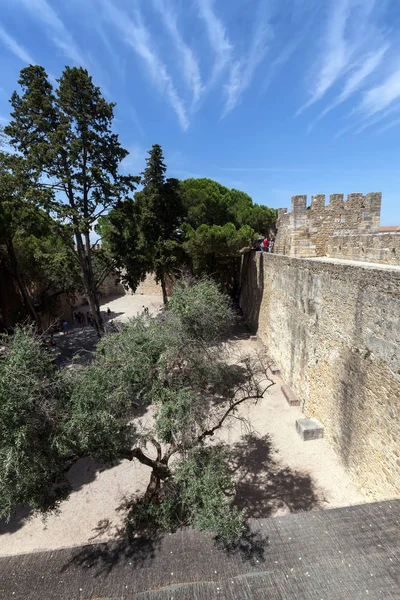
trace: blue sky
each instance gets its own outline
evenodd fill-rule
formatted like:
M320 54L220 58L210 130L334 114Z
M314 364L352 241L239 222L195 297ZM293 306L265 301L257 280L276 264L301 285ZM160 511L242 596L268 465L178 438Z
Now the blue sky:
M115 128L130 153L122 168L135 174L143 169L146 152L154 142L162 145L171 176L182 178L206 176L248 192L256 202L276 207L290 206L290 196L300 194L383 191L382 225L400 224L400 0L0 0L0 124L6 123L9 112L8 98L16 87L19 70L28 63L42 64L53 78L58 77L64 65L84 65L108 99L117 102Z

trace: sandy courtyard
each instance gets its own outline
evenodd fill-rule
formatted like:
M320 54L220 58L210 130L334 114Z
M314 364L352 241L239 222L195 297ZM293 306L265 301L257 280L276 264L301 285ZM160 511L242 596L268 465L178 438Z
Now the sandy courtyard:
M233 446L238 484L238 502L253 517L277 516L300 510L318 510L366 502L365 498L352 482L335 454L324 439L303 442L295 430L295 420L301 416L300 408L288 406L280 390L282 382L279 377L272 377L276 383L259 403L242 407L240 416L246 417L252 425L251 434L237 419L224 434L224 439ZM73 490L68 500L62 503L58 512L47 516L46 520L39 516L29 517L28 510L21 510L9 524L0 523L0 556L43 550L49 550L113 538L117 536L123 520L124 512L118 509L126 498L144 491L148 482L150 469L137 462L123 461L114 467L105 469L87 458L74 465L69 475ZM110 299L102 304L102 310L109 308L116 316L116 320L124 320L142 311L144 305L155 313L162 305L160 297L136 294ZM79 349L81 342L91 345L93 332L92 328L75 329L67 336L57 336L60 348L64 343L71 354ZM254 350L258 343L244 338L234 343L244 352Z

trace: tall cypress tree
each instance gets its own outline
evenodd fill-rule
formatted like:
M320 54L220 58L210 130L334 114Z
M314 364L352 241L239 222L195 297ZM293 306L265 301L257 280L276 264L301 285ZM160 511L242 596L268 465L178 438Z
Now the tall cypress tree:
M161 146L156 143L148 153L147 165L142 175L143 190L135 195L139 211L141 227L146 246L148 250L149 263L157 278L161 282L164 304L167 304L166 276L172 271L177 264L181 246L179 236L179 225L182 219L182 208L179 190L179 181L175 179L166 179L165 174L167 169L165 164Z
M118 171L120 163L128 154L112 131L113 111L115 104L106 102L85 69L66 67L58 83L58 88L54 91L44 68L31 65L21 71L19 83L22 89L22 95L14 92L10 101L13 109L11 122L5 129L11 144L24 158L30 180L35 192L32 196L39 205L62 224L70 224L76 243L71 246L71 240L66 238L65 243L70 244L80 267L85 292L99 333L103 329L93 266L93 245L90 239L90 233L99 217L113 207L133 189L138 179L130 176L121 176Z
M183 217L183 211L180 198L180 182L176 179L165 179L166 167L161 147L155 144L148 153L147 164L142 176L143 189L135 194L135 198L122 201L105 217L101 219L98 228L104 240L108 250L116 261L124 279L134 290L148 272L154 272L162 287L164 304L167 304L166 276L174 271L182 262L183 253L180 235L180 227Z

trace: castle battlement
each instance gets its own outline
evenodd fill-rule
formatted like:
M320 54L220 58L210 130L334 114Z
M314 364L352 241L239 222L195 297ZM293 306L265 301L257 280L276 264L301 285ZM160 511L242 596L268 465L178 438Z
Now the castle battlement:
M395 232L379 234L381 199L382 195L379 191L367 194L351 193L346 199L343 194L331 194L326 205L324 194L313 195L309 207L306 195L292 196L291 211L286 208L278 209L277 229L278 229L275 246L276 253L301 257L313 257L324 256L385 263L400 264L400 234Z

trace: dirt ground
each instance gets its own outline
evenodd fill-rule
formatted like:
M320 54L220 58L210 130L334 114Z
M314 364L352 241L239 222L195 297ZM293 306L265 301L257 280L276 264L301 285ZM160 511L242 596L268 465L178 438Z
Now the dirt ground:
M239 505L247 509L249 516L256 517L278 516L301 510L317 510L363 503L366 499L352 482L338 458L324 439L303 442L295 430L295 421L302 415L299 407L289 407L280 389L282 382L279 377L272 376L275 384L257 405L242 406L238 416L246 418L251 425L251 430L240 420L234 420L222 436L233 448ZM9 524L0 522L0 556L73 546L117 537L125 512L119 509L126 499L145 490L149 476L149 468L136 462L123 461L112 468L104 468L88 458L76 463L69 474L73 490L68 500L62 503L58 512L50 515L44 520L39 516L30 517L28 509L22 509ZM148 307L150 312L157 312L163 304L159 296L127 295L105 301L102 307L105 312L109 306L116 321L125 320ZM57 352L68 358L83 347L90 351L97 340L92 328L73 328L68 336L57 334ZM252 352L261 348L245 334L233 343L241 352Z

